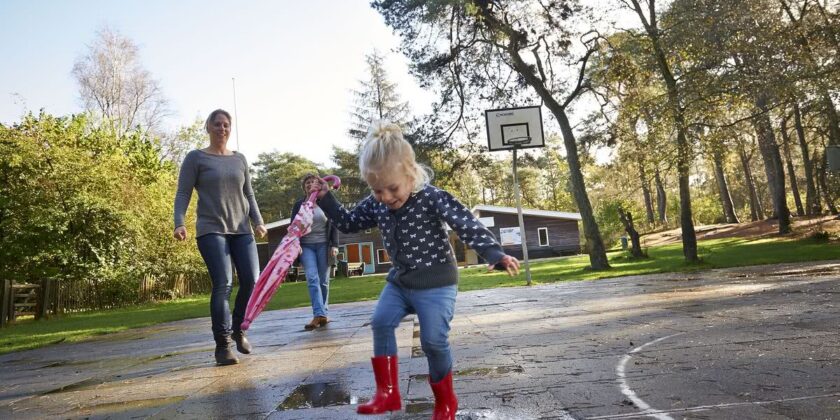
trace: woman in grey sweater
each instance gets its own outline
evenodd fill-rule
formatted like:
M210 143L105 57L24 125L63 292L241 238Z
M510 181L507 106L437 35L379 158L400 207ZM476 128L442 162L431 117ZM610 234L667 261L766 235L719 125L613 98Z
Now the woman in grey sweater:
M204 127L210 136L210 145L203 149L194 150L188 153L181 166L174 206L175 239L183 241L187 236L184 218L194 188L198 194L196 234L197 245L207 267L213 286L210 303L212 329L216 345L215 358L218 365L238 364L238 359L230 349L231 341L235 341L239 353L248 354L251 350L251 346L240 327L255 281L259 274L259 266L256 245L249 221L255 226L254 230L262 237L266 232L251 185L248 164L242 153L226 149L231 129L232 119L228 112L218 109L209 114ZM229 307L229 298L232 288L232 274L231 259L235 265L240 285L232 316Z

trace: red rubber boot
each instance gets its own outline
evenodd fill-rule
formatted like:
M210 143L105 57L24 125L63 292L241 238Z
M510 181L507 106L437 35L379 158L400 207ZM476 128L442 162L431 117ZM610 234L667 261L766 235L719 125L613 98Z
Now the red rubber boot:
M376 391L373 397L368 402L357 407L357 413L366 415L371 414L379 414L389 411L397 411L401 409L401 398L398 386L398 359L396 355L391 356L380 356L371 358L376 384Z
M457 398L453 386L452 372L450 371L439 383L430 383L435 399L435 405L432 420L454 420L458 405Z

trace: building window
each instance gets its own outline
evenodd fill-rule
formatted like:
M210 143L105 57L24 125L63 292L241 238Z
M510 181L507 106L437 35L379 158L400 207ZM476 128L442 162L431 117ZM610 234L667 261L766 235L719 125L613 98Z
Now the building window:
M549 246L549 244L548 231L546 227L538 228L539 247L540 246Z
M377 249L377 256L378 264L390 264L391 262L388 254L386 250L384 249Z

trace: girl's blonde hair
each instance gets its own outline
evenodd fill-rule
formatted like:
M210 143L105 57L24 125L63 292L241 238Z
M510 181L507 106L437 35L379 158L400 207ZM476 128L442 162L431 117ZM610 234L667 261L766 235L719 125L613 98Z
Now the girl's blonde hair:
M430 183L433 176L431 169L416 162L416 156L411 144L404 139L402 131L398 125L385 121L375 121L369 129L367 137L359 155L359 163L360 175L366 179L370 176L377 177L379 172L386 169L401 170L414 181L414 192L421 190L426 184Z

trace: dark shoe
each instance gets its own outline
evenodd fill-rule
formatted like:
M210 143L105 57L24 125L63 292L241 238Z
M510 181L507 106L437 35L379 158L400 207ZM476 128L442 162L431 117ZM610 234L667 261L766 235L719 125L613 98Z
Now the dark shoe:
M376 384L376 391L373 397L366 403L357 406L357 413L365 415L372 414L379 414L389 411L399 411L401 408L401 398L398 385L398 359L396 355L391 356L379 356L371 358Z
M304 330L310 331L318 328L322 326L327 324L325 323L322 324L322 319L326 319L323 317L314 317L309 323L304 326Z
M457 398L453 387L452 372L450 371L439 383L432 383L430 377L430 383L435 399L435 405L432 420L454 420L458 405Z
M216 364L221 366L225 365L237 364L239 360L232 351L230 347L232 341L230 336L223 336L221 337L215 337L216 344L215 355Z
M319 323L319 327L321 327L325 326L330 322L328 318L326 317L319 317L321 316L317 317Z
M248 340L244 331L234 331L232 334L232 339L236 344L236 348L239 353L246 354L250 354L252 350L252 346Z

